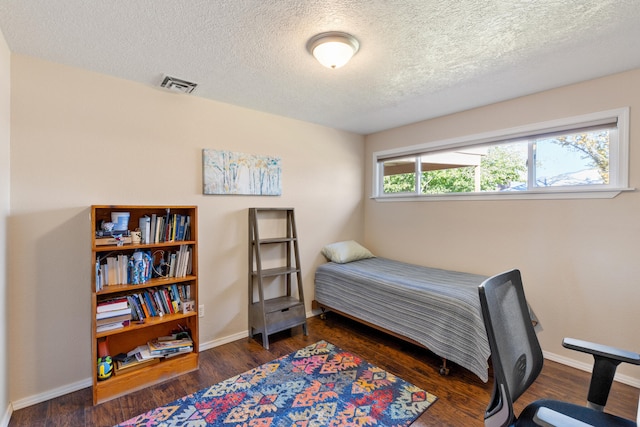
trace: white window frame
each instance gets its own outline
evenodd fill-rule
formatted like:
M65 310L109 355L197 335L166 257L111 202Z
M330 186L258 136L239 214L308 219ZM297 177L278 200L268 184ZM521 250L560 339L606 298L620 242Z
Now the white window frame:
M621 108L527 125L422 144L374 152L372 157L373 165L371 198L380 201L425 201L489 199L559 199L582 198L612 198L624 191L634 191L628 187L629 165L629 107ZM417 187L414 193L383 194L383 181L384 177L383 160L458 148L489 144L548 133L565 132L569 133L573 130L592 126L617 120L617 143L611 143L609 157L609 184L559 187L540 187L523 191L453 193L441 194L418 194Z

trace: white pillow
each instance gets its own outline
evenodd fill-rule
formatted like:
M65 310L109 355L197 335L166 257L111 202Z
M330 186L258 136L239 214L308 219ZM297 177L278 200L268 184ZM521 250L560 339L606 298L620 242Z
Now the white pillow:
M337 263L346 263L357 260L375 257L370 251L351 239L350 241L345 241L333 243L325 246L322 250L322 254L331 261Z

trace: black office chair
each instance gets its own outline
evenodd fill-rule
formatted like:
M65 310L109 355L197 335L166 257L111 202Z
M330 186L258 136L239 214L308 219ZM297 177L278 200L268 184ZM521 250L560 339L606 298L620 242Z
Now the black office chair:
M515 269L492 277L484 281L479 288L481 306L491 351L491 357L494 374L494 385L492 397L485 414L485 426L490 427L515 426L605 426L609 427L622 426L637 426L636 422L628 420L603 412L618 363L625 362L640 365L640 354L618 350L610 347L567 338L563 343L565 347L592 354L595 360L588 397L588 406L582 406L554 400L539 400L528 405L518 417L515 416L512 403L518 399L536 379L542 369L543 363L543 355L534 330L524 293L520 272Z

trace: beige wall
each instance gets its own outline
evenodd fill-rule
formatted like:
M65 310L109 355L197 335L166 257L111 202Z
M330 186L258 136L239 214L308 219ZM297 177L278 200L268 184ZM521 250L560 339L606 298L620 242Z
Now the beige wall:
M2 317L0 324L0 425L6 425L4 421L9 408L8 379L8 367L7 362L8 358L7 337L8 322L7 315L7 281L6 262L7 232L6 223L10 208L10 180L10 163L9 159L10 155L10 74L11 55L2 33L0 31L0 310Z
M8 72L0 72L0 209L8 211L10 190L11 214L8 220L8 313L10 317L9 392L4 368L0 367L0 401L29 403L86 385L90 375L90 309L89 204L194 204L199 206L201 300L208 314L201 320L201 343L208 346L246 333L247 208L251 206L292 206L296 208L308 310L313 294L313 272L322 259L318 251L325 243L347 238L361 240L379 255L432 266L489 274L515 267L522 269L528 296L545 328L540 336L544 351L569 361L590 362L588 358L568 352L559 345L564 335L604 342L636 350L640 348L635 326L638 322L638 257L640 194L631 191L610 200L403 202L381 203L361 197L370 194L371 152L630 105L631 109L631 187L639 186L640 157L634 131L640 124L640 70L559 89L368 136L365 144L360 136L193 97L172 94L141 85L20 55L10 56L4 45L0 47L0 71L11 69L11 116L8 111ZM283 197L203 196L201 191L201 149L212 148L283 157ZM7 174L9 116L11 121L11 175ZM640 380L637 370L621 368L623 374ZM4 273L0 279L0 296L5 286ZM0 335L0 355L7 351Z
M527 295L544 328L539 337L543 348L549 356L579 365L592 362L590 358L561 348L562 337L569 336L618 346L636 351L640 350L640 337L638 333L640 292L640 192L626 192L613 199L405 202L379 202L368 199L365 204L365 242L376 254L419 264L490 275L512 268L521 269ZM621 107L630 106L630 188L640 186L640 69L630 72L553 90L371 135L366 138L366 196L371 195L372 153L380 150L429 142ZM618 370L640 386L640 369L626 366Z
M188 96L169 93L154 88L15 54L12 63L11 209L9 243L10 314L13 327L10 333L11 399L26 404L48 393L54 394L86 384L91 374L90 345L90 204L193 204L199 207L199 246L200 299L207 311L200 324L200 344L209 345L247 333L247 208L253 206L280 206L295 207L308 311L313 297L313 271L322 260L319 249L328 242L348 238L362 239L364 140L362 136ZM281 156L283 171L283 193L282 197L202 196L201 149L225 149L247 153Z

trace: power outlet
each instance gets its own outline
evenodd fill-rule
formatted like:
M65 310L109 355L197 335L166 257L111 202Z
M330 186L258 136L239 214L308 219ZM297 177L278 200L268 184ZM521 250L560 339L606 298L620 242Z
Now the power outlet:
M205 308L204 304L200 304L198 308L198 316L200 317L204 317L205 315Z

